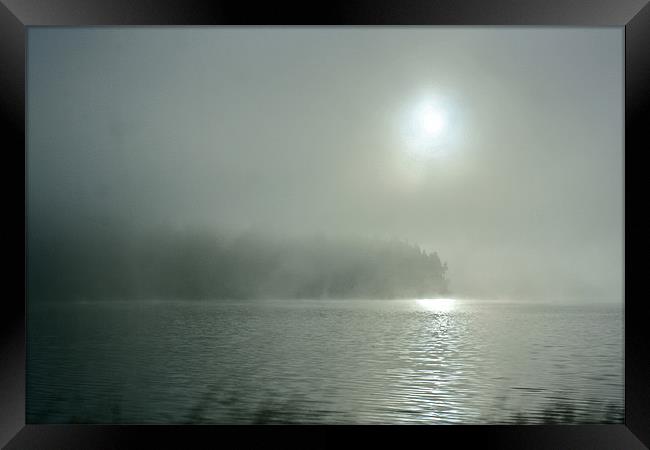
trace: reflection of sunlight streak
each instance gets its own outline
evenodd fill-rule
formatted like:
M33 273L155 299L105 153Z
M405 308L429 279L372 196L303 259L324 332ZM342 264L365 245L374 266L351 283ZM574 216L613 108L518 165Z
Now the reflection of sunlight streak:
M456 303L455 299L445 298L436 298L434 299L417 299L416 303L423 308L430 311L445 312L449 312L455 309Z

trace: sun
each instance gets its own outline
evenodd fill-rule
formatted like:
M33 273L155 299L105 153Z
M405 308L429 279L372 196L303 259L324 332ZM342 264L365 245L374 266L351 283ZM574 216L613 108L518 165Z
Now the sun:
M451 132L451 123L449 111L443 102L432 99L425 99L411 106L404 122L403 135L406 144L405 148L410 154L419 158L424 158L439 157L444 155L450 150Z
M418 113L416 120L418 121L418 126L422 135L431 139L435 139L439 135L444 132L446 121L445 112L430 105L425 105Z

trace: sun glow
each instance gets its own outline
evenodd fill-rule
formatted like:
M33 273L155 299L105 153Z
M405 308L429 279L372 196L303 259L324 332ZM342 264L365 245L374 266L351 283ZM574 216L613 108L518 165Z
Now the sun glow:
M453 146L455 139L455 124L456 120L453 116L453 109L450 103L436 96L426 96L408 108L403 120L402 131L403 142L407 145L403 148L411 155L418 159L429 158L439 158L448 155Z
M425 105L418 113L417 121L420 132L425 138L434 139L443 132L446 124L446 118L444 112L429 105Z

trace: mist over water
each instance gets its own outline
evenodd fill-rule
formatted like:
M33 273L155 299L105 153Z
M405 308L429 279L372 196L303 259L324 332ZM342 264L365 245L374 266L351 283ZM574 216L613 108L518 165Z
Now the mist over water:
M96 423L621 423L623 403L623 31L615 28L317 28L32 28L28 31L27 264L28 329L27 416L29 423L89 422Z
M613 28L347 28L230 28L138 28L37 29L29 30L28 73L28 241L58 240L60 229L74 235L106 232L129 234L169 230L256 231L290 237L319 235L405 240L437 254L449 264L450 285L458 296L550 301L622 301L623 141L623 33ZM426 132L414 157L409 129L420 124L417 114L422 105L434 105L445 118L445 128L435 137Z

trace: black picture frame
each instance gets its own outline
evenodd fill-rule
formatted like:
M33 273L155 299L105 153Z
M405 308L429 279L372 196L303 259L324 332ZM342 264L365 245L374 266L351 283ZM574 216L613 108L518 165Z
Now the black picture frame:
M5 174L19 173L22 160L25 188L28 175L25 164L25 116L26 31L29 26L179 25L506 25L529 26L613 26L625 28L625 384L625 423L620 425L369 427L325 427L301 427L299 431L319 431L330 440L330 431L355 430L384 439L388 431L406 436L419 435L435 443L450 442L455 446L470 442L488 443L497 448L545 448L634 449L650 447L650 341L642 296L632 295L643 266L632 264L633 256L643 248L635 234L634 247L630 243L635 229L632 225L630 204L643 210L643 200L632 204L630 194L641 191L641 165L635 162L647 147L644 118L650 95L650 7L645 0L436 0L413 0L389 1L381 0L306 2L299 5L272 2L251 5L243 1L135 0L3 0L0 6L0 122L3 126L3 155L11 161L5 166ZM128 448L142 445L188 447L187 441L192 439L191 448L198 446L197 437L212 446L226 438L225 434L236 433L238 439L251 436L249 428L213 426L25 425L25 328L26 266L14 263L6 279L24 294L5 294L0 316L0 444L9 449L34 448ZM6 223L15 223L15 236L22 225L26 237L26 197L23 192L23 222L17 201L15 211L5 210ZM295 427L254 427L255 432L281 434L285 440L295 441ZM4 191L19 199L17 184L8 181ZM27 262L17 252L15 261Z

